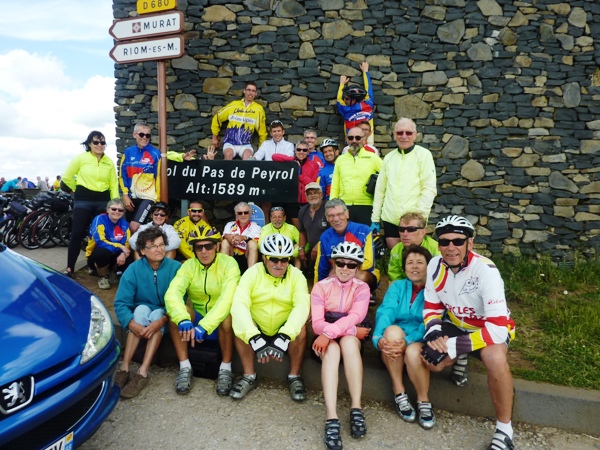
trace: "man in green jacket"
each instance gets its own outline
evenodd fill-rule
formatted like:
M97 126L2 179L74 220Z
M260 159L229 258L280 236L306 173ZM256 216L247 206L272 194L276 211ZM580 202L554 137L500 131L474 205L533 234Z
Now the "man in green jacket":
M176 393L185 395L191 390L192 370L188 355L188 342L192 347L205 340L218 340L222 353L222 361L218 375L216 391L218 395L228 396L232 387L233 377L231 365L234 347L230 311L234 293L240 278L239 266L232 257L218 252L218 244L221 240L221 235L216 229L209 226L200 226L190 235L189 242L193 249L195 256L184 263L171 283L165 297L166 310L170 318L169 326L172 339L180 364L180 369L176 384ZM186 293L189 301L186 306Z

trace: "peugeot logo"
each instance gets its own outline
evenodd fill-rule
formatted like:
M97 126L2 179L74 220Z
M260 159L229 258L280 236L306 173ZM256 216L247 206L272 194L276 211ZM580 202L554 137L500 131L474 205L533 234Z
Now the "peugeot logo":
M10 414L28 405L33 400L34 384L34 378L30 376L12 382L1 387L0 388L0 412L6 415Z

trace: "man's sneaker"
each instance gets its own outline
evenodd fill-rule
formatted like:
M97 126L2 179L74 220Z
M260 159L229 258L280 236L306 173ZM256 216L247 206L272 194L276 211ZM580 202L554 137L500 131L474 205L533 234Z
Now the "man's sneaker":
M223 396L227 396L229 395L233 385L233 374L230 370L220 369L218 373L216 389L216 394Z
M252 390L256 388L257 384L257 379L248 377L244 375L241 378L231 390L229 395L232 398L237 400L245 398L248 393Z
M192 368L185 367L179 370L176 382L175 388L177 394L184 395L189 393L191 389L192 379Z
M452 367L452 370L450 376L451 381L456 385L460 387L466 386L468 379L468 354L459 355L456 361Z
M431 402L418 402L418 412L419 416L418 418L418 422L421 427L425 429L430 429L434 427L436 423L436 419L433 410Z
M327 450L342 450L343 448L340 431L341 427L340 423L338 419L328 419L325 424L325 435L324 440Z
M507 434L503 432L496 428L492 441L487 450L514 450L514 445L512 441Z
M138 396L143 389L145 388L148 383L148 377L144 377L140 374L136 373L133 377L121 391L121 397L126 398L132 398Z
M119 278L115 272L111 270L108 276L109 282L111 285L115 285L119 283Z
M130 375L128 371L120 370L115 373L114 383L121 389L123 389L129 381L129 375Z
M111 286L108 277L104 276L106 277L100 277L98 281L98 287L101 289L106 290L111 288Z
M395 407L398 414L403 420L409 423L413 423L416 419L416 412L410 402L408 397L406 393L396 395L395 399Z
M295 376L293 377L288 377L288 387L290 395L292 400L299 402L306 400L307 393L304 382L300 376Z

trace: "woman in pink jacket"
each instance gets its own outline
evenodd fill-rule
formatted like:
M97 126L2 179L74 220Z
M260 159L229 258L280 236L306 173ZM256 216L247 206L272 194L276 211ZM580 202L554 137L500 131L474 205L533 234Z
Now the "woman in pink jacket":
M316 336L312 348L322 361L321 377L326 407L325 442L327 448L331 450L342 450L342 445L337 408L338 373L340 360L343 356L345 374L351 397L351 410L350 415L351 435L356 438L364 437L367 431L364 414L361 407L363 369L361 353L361 341L367 337L370 331L370 325L364 323L369 305L370 293L369 286L355 277L358 269L365 259L361 246L350 242L342 242L333 249L331 256L335 263L335 274L317 283L312 290L311 299L312 327Z

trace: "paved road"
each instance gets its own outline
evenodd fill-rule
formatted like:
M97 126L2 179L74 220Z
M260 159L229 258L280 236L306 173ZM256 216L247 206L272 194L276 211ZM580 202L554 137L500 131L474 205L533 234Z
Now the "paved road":
M99 450L128 448L149 450L169 448L188 449L251 449L272 450L291 449L325 449L322 439L325 411L322 392L309 390L309 399L303 404L292 403L283 384L261 380L258 389L250 393L248 398L238 402L215 395L213 381L197 378L192 392L187 396L176 396L173 386L177 369L152 367L150 385L135 399L120 401L115 410L94 436L82 446L84 450ZM390 403L367 402L363 403L369 432L364 439L355 440L350 436L348 423L349 403L347 396L342 394L338 409L343 426L342 437L346 449L473 449L482 450L486 448L492 435L494 422L484 418L474 418L436 410L438 425L432 430L426 431L414 424L406 424L399 419ZM576 450L600 450L600 440L589 436L573 434L552 428L546 428L517 423L515 427L515 442L518 448ZM65 268L66 248L32 250L17 248L19 252L61 271ZM84 264L81 258L77 266Z

